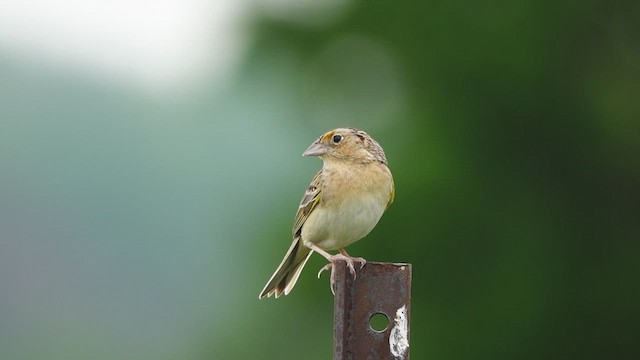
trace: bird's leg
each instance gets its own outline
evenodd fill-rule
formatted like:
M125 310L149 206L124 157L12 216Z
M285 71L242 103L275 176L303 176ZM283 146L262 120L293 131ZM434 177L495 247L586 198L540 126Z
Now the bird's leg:
M318 278L320 278L321 273L326 270L331 270L330 280L331 290L335 296L335 279L334 266L335 262L344 260L355 281L356 275L356 271L354 266L354 262L360 263L360 269L366 264L366 260L362 258L354 258L348 255L344 249L342 248L339 249L339 254L333 255L318 247L314 244L312 244L311 249L326 258L330 262L320 269L318 273Z

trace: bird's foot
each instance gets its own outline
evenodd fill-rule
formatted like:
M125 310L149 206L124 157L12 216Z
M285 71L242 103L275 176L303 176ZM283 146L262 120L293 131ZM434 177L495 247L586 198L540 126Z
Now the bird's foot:
M334 266L336 262L340 261L344 261L353 277L354 281L356 278L356 270L354 264L358 262L360 270L366 263L366 259L359 257L351 257L345 252L341 251L341 254L331 255L328 259L330 262L320 269L318 273L318 278L320 278L322 272L326 270L331 270L330 281L331 292L335 295L335 277Z

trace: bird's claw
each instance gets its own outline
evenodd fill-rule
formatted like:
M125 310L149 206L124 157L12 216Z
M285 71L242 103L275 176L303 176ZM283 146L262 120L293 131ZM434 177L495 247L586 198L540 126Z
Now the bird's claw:
M360 263L359 269L362 269L366 263L365 259L360 257L354 258L340 254L332 255L331 262L322 267L317 274L318 278L320 278L322 272L331 269L330 280L330 287L333 294L335 297L335 279L334 264L338 261L345 261L346 264L354 280L355 280L357 276L355 267L354 266L354 262Z
M335 296L335 274L333 270L334 266L332 265L335 265L331 262L322 267L319 271L317 275L319 279L323 271L330 270L331 270L330 277L330 286L332 294Z
M360 264L360 269L362 269L366 263L366 260L364 258L360 257L355 257L350 259L352 260L352 261Z
M321 276L322 272L326 271L331 269L332 270L333 265L332 263L328 263L319 270L317 274L318 280Z

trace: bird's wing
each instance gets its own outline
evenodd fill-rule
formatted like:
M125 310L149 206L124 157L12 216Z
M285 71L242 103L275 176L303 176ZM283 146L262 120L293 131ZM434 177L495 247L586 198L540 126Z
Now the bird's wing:
M394 183L392 178L391 183L391 189L390 198L386 206L385 211L389 208L394 201L395 199L395 188Z
M293 237L296 238L300 236L301 228L313 210L320 200L321 196L320 183L322 170L320 170L314 177L311 182L302 199L295 217L294 224L292 231Z

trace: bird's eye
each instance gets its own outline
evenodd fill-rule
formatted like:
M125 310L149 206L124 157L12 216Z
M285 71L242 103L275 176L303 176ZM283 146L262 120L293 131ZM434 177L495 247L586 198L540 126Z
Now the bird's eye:
M332 137L332 139L333 143L337 144L341 142L343 138L343 136L338 134L337 134Z

